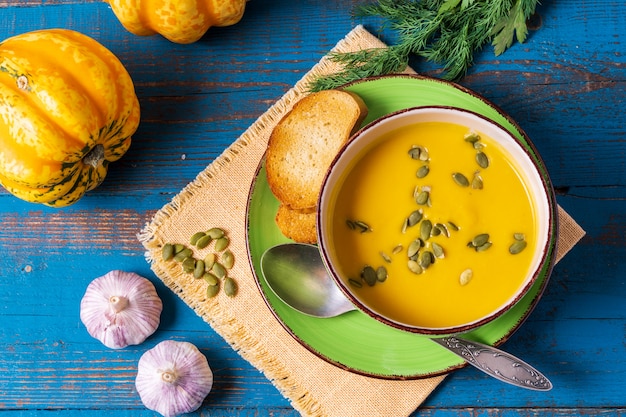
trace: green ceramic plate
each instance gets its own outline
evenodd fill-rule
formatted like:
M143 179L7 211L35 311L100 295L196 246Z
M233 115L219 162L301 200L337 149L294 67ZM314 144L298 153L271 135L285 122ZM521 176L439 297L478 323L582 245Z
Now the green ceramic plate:
M465 365L464 361L431 341L426 337L405 332L386 326L358 311L351 312L335 318L327 319L313 318L295 311L278 299L267 286L260 271L259 261L264 251L271 246L290 241L281 234L274 221L278 203L268 187L264 168L261 164L250 192L248 207L247 241L250 261L260 290L271 310L288 332L305 347L325 360L347 370L360 374L389 379L417 379L445 373ZM367 104L369 112L364 124L391 112L415 106L432 105L445 105L459 107L479 113L499 123L516 136L536 161L541 170L549 190L552 190L545 168L533 146L517 125L500 110L476 94L455 84L421 76L398 75L366 79L344 87L360 95ZM546 254L548 261L536 283L527 295L515 306L493 322L465 335L466 338L497 345L503 342L518 328L540 298L551 271L555 249L556 233L550 233L554 237ZM557 219L556 204L552 195L551 200L552 217L551 226L555 232Z

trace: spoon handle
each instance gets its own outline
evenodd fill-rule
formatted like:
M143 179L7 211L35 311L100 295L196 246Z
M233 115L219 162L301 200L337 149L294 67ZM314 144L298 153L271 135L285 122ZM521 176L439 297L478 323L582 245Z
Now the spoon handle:
M491 346L472 341L465 340L454 337L444 337L431 339L464 359L466 362L489 375L507 383L524 388L541 391L549 391L552 387L551 382L541 373L530 365L512 355Z

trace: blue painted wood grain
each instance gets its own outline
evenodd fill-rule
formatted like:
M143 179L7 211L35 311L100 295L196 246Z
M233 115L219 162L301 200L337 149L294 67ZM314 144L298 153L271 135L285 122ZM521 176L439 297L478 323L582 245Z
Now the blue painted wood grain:
M72 207L57 210L23 202L0 190L0 410L5 416L66 415L95 416L107 412L116 416L154 416L144 409L134 389L135 364L143 351L164 339L188 340L199 346L215 371L215 388L195 416L297 416L289 404L259 371L248 364L151 273L136 235L147 221L217 156L359 22L350 16L354 0L250 1L243 21L231 28L214 28L194 45L175 45L157 36L145 38L127 34L104 2L83 0L33 0L17 2L0 0L0 39L40 28L63 27L78 30L99 40L120 58L133 77L142 108L142 121L129 153L111 167L106 182ZM544 2L538 9L540 19L524 45L517 44L497 58L488 46L476 56L476 64L460 82L488 98L508 112L532 138L548 167L562 206L588 231L584 239L557 265L545 294L534 313L503 347L540 368L556 385L550 393L538 393L507 387L468 367L448 376L414 416L626 416L626 115L625 9L622 2L612 0ZM78 317L78 304L88 282L114 268L135 271L153 280L165 305L161 327L143 346L111 351L87 335ZM417 61L416 69L437 77L437 66ZM379 25L374 20L364 22L375 34ZM383 30L380 37L390 41L394 36Z

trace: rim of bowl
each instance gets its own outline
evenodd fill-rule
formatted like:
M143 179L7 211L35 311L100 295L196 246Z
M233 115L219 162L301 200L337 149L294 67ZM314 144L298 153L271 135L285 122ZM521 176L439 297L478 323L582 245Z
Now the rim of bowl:
M555 203L551 183L546 178L547 174L540 158L538 163L536 159L538 154L524 130L517 128L527 144L522 143L518 138L500 124L476 112L452 106L436 105L410 107L389 113L370 122L355 132L338 152L324 178L318 202L317 222L318 247L324 263L328 272L345 296L361 311L380 322L401 330L431 336L438 336L463 333L473 330L494 320L515 306L531 289L546 266L552 263L552 257L548 256L553 238L553 234L557 232L552 228ZM328 182L334 174L338 162L349 149L355 146L354 141L370 130L374 129L382 123L391 119L399 118L408 113L422 112L429 110L446 113L460 113L466 116L477 118L499 130L503 136L507 136L529 161L533 169L532 175L536 175L539 180L540 188L540 194L546 202L540 205L544 207L547 217L545 221L546 229L545 236L533 260L532 272L525 280L524 285L520 288L507 300L505 304L486 315L472 322L446 327L428 327L406 324L386 317L367 306L351 291L332 266L331 256L328 252L322 219L329 216L323 214L321 209L329 191ZM369 144L375 143L377 139L372 139ZM411 124L405 123L394 128Z

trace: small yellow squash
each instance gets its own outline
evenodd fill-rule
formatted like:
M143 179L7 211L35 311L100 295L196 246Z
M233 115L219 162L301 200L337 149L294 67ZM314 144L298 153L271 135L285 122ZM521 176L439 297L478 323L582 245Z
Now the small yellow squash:
M240 21L244 13L246 0L105 0L110 4L115 14L124 27L133 34L145 36L158 33L173 42L183 44L193 43L201 38L211 26L221 27L233 25Z
M23 33L0 42L0 184L14 195L24 200L59 207L74 203L88 191L98 186L104 179L110 162L118 160L129 148L131 139L139 124L140 114L139 104L130 75L115 55L95 40L78 32L62 29L52 29Z

